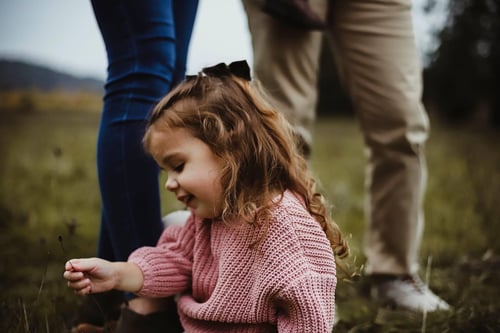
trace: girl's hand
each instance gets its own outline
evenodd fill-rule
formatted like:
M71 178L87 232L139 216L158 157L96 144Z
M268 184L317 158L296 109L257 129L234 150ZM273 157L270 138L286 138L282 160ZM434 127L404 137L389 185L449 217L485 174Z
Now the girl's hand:
M85 259L72 259L67 262L65 266L65 271L63 276L68 282L68 287L72 288L77 293L82 295L107 291L113 289L132 292L136 292L140 290L143 284L143 275L141 270L136 264L127 262L112 262L97 258L87 258Z
M82 295L107 291L116 287L117 273L114 263L98 258L88 258L86 259L72 259L67 262L65 266L64 278L68 280L68 287L72 288L77 293Z

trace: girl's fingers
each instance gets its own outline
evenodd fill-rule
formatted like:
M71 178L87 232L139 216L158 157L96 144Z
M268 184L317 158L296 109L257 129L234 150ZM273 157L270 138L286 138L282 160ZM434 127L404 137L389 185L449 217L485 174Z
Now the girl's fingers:
M65 269L68 271L73 271L74 269L73 270L73 265L71 261L72 260L68 260L65 264Z
M85 277L83 272L77 272L69 271L65 271L63 275L63 277L69 281L77 281L82 279Z
M69 288L73 289L75 293L82 295L90 294L92 291L91 280L87 278L85 272L90 270L95 267L95 263L92 257L87 259L74 259L68 260L65 264L65 271L62 276L68 281L67 284Z
M79 295L87 295L91 293L91 287L89 286L78 290L74 290L75 293Z
M85 278L86 279L82 279L74 281L68 281L68 287L78 292L78 291L86 289L91 287L91 282L89 279Z
M93 269L95 269L96 263L97 263L96 258L82 258L78 259L71 259L67 261L65 265L65 269L71 271L89 271Z
M91 294L92 289L91 286L89 286L77 292L81 295L86 295Z

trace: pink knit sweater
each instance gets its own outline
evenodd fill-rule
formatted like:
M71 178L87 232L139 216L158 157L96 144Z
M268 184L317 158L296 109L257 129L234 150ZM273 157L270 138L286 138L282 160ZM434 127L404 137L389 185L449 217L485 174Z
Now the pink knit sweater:
M173 226L166 228L156 247L143 247L131 254L129 261L139 264L144 276L144 284L138 294L150 297L164 297L180 293L178 308L182 324L187 332L297 332L304 333L332 331L334 316L334 298L336 283L335 260L328 241L320 226L310 215L296 196L287 191L272 213L272 222L266 234L255 247L249 247L257 238L254 228L245 223L224 224L220 221L205 221L192 215L184 227Z

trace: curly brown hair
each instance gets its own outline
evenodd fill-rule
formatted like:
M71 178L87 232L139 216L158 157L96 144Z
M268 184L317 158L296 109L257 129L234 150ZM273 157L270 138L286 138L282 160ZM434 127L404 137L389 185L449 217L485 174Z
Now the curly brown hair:
M300 153L292 128L283 115L272 108L265 101L265 97L257 82L244 79L225 69L213 74L210 67L183 81L158 103L151 115L143 141L147 151L149 147L151 132L171 128L185 128L195 137L206 143L212 151L226 162L220 179L224 193L222 220L227 222L235 215L251 224L270 224L268 217L275 202L274 198L288 190L297 194L302 198L307 209L313 217L321 226L330 242L335 255L341 258L347 256L349 250L337 224L329 216L324 198L316 189L316 181L309 169L307 161Z

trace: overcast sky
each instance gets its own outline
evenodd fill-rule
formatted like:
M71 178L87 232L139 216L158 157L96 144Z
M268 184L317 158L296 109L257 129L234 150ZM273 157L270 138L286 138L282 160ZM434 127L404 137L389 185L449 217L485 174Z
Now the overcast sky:
M105 79L106 59L104 47L90 4L89 0L0 0L0 58L17 58L48 66L78 76L87 76ZM251 48L246 19L240 0L201 0L195 24L188 60L188 73L197 72L201 67L223 61L227 62L246 58L251 64ZM423 49L433 47L429 31L440 26L444 16L442 12L432 16L422 16L420 3L426 0L415 0L414 15L419 47ZM447 1L442 0L441 6Z

